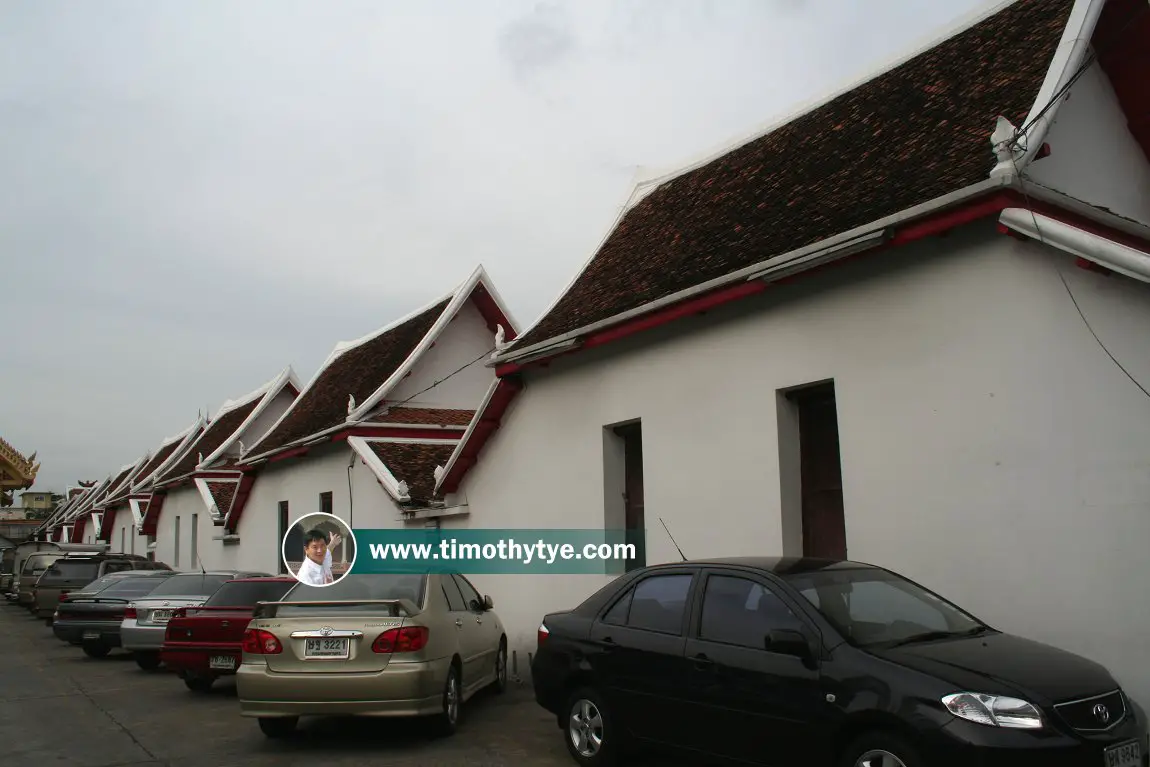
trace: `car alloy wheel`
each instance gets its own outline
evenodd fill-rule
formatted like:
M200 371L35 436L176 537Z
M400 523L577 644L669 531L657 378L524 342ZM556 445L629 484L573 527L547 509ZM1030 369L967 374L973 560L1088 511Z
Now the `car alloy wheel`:
M885 750L879 749L873 749L862 754L855 762L855 767L907 767L905 763L897 756Z
M459 711L459 693L458 676L453 668L449 675L446 686L444 696L444 711L445 717L450 725L454 726L458 723Z
M496 661L496 687L498 692L502 692L506 690L508 683L507 656L507 649L505 644L501 644Z
M594 759L599 753L603 743L604 728L602 715L594 702L581 697L572 705L568 728L568 733L573 747L577 754L587 759Z

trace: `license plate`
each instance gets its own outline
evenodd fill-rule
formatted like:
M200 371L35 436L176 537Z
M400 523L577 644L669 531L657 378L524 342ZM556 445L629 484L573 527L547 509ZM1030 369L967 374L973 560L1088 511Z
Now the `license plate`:
M166 623L171 619L173 612L172 610L154 610L150 615L150 621L154 623Z
M99 632L91 631L85 631L82 635L82 640L99 640L100 636Z
M209 668L223 670L234 670L235 666L235 658L231 656L210 656L209 661Z
M307 638L305 648L305 657L328 658L345 658L349 657L350 640L346 638Z
M1132 741L1104 750L1104 767L1141 767L1142 763L1140 744L1136 741Z

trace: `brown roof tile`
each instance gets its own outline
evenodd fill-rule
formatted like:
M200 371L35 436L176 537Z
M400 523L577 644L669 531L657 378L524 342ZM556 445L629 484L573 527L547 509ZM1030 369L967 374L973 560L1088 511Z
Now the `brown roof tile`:
M374 416L368 419L367 423L394 424L411 424L467 427L475 414L474 410L439 408L397 407L384 414Z
M170 458L174 451L183 443L185 438L180 438L161 448L147 463L136 476L133 482L137 483L147 479L157 468Z
M984 180L995 163L989 140L999 114L1020 126L1034 103L1071 11L1073 0L1021 0L889 71L733 151L662 185L629 210L581 275L555 306L514 345L519 348L543 341L898 212Z
M243 423L261 401L262 397L257 397L250 402L227 412L210 423L207 428L179 461L158 480L158 482L183 477L194 472L201 454L206 458L221 446Z
M256 455L275 450L345 422L349 395L353 395L357 402L363 402L372 394L397 370L428 332L447 307L451 298L447 298L398 326L343 352L331 362L296 400L285 419L249 452Z
M110 498L111 493L123 488L119 487L134 467L132 466L121 471L112 481L107 487L101 497L96 504L101 504L106 499Z
M231 507L239 483L235 481L211 481L206 483L220 516L225 518Z
M411 500L417 502L426 502L432 500L435 482L434 473L436 466L446 465L455 448L454 444L428 444L385 442L367 442L371 449L398 481L403 481L407 483Z

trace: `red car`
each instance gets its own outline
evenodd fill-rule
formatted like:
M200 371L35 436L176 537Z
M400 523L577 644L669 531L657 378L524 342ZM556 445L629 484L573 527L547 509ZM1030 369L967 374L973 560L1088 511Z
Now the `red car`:
M292 576L236 579L226 582L202 606L178 608L168 622L161 652L161 662L181 677L190 690L201 692L208 691L218 677L234 674L242 656L242 639L257 602L276 602L297 582Z

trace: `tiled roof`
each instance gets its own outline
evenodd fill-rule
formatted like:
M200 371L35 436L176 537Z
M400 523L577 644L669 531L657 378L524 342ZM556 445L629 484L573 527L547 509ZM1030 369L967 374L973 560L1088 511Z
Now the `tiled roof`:
M407 483L410 498L414 502L426 502L432 500L435 483L434 471L437 466L446 465L455 448L455 444L439 444L384 442L373 441L368 443L371 449L396 479Z
M909 60L772 131L658 187L627 212L587 266L561 298L513 347L522 349L709 281L986 180L995 160L989 140L999 114L1021 126L1037 96L1069 18L1073 0L1020 0Z
M113 497L113 493L123 489L121 486L132 471L139 463L128 466L120 471L109 484L106 491L100 499L99 503L103 503Z
M367 423L432 425L466 427L474 416L475 410L436 408L397 407L382 415L377 415L367 419Z
M238 486L238 481L210 481L206 483L220 517L226 517L234 500Z
M187 476L195 471L200 455L206 458L222 445L224 441L234 434L261 401L258 397L251 402L228 411L214 420L178 461L158 479L157 483Z
M273 430L249 451L253 456L269 452L343 423L347 419L349 394L359 402L364 402L399 368L428 332L450 303L450 296L395 327L341 352L328 363L295 401L286 415Z
M178 438L174 438L160 448L140 471L136 475L133 481L133 489L140 488L147 482L153 473L172 457L176 450L197 438L195 436L189 440L189 436L186 432ZM197 433L202 432L202 425L195 427Z

